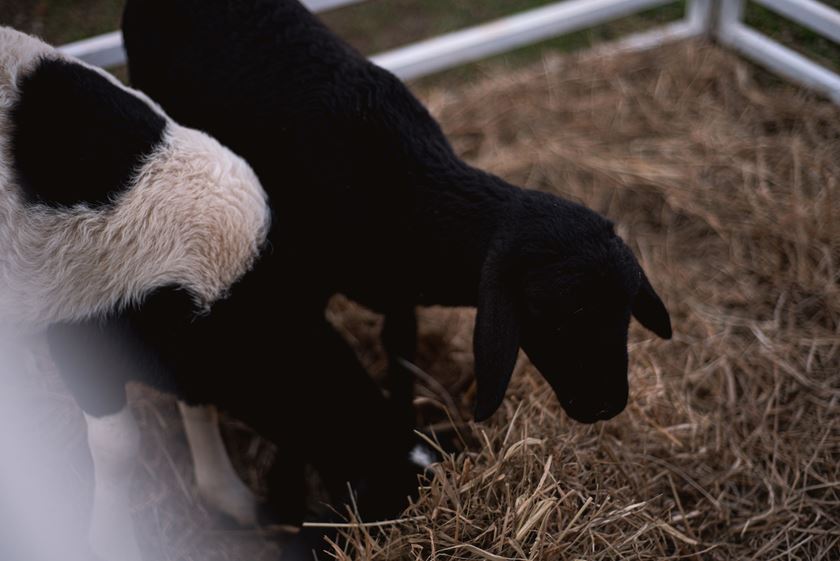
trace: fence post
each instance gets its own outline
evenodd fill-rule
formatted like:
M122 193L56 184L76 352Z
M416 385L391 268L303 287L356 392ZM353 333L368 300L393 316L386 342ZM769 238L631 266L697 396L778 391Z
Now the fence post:
M686 15L690 26L701 34L707 37L711 37L713 33L714 12L717 4L716 0L689 0Z
M743 19L745 2L744 0L717 0L718 5L717 16L717 20L715 23L715 34L724 44L729 38L731 29L735 26L739 25Z

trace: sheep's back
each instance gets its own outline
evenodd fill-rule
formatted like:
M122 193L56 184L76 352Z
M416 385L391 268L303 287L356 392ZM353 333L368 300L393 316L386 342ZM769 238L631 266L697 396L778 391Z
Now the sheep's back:
M251 267L266 237L269 219L266 197L256 177L245 162L205 134L175 124L145 96L124 87L100 71L63 56L35 39L6 28L0 30L0 163L0 321L36 328L50 323L105 316L141 302L145 296L161 286L176 286L190 293L198 311L208 310Z

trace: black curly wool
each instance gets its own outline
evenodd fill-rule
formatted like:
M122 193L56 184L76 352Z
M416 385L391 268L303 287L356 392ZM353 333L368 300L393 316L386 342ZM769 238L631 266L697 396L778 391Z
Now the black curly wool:
M209 132L252 164L269 195L275 218L271 238L272 250L249 277L165 359L182 389L203 384L193 399L223 399L228 408L269 434L279 435L305 458L335 476L382 471L373 465L388 454L405 451L411 394L410 374L401 370L399 358L413 359L416 334L414 311L417 305L478 306L475 340L478 419L486 418L501 404L520 346L549 381L569 415L585 423L610 418L623 410L627 400L627 332L631 314L664 338L672 333L668 314L627 246L615 235L611 222L585 207L549 194L524 190L464 163L453 151L437 123L403 83L387 71L372 64L336 36L295 0L129 0L123 21L131 81L182 123ZM381 404L353 352L324 319L326 301L339 292L385 315L383 341L391 359L390 402ZM383 485L380 493L398 495L403 487ZM365 448L354 455L347 443Z

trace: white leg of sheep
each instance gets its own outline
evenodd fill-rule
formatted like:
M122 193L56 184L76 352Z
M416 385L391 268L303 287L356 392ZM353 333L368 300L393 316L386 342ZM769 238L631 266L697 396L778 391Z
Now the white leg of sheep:
M88 432L88 440L94 464L94 502L89 536L90 544L95 554L105 561L143 561L136 539L130 509L129 491L133 470L139 450L139 430L131 412L127 406L117 413L99 418L85 414Z
M257 501L255 496L237 475L231 463L219 430L217 410L211 406L191 406L179 401L179 405L192 455L196 479L200 495L212 506L229 515L241 525L254 525L257 521Z

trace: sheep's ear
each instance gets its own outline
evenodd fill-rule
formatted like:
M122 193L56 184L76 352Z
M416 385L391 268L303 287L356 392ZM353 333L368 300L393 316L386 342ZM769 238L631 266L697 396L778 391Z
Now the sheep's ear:
M476 421L483 421L490 417L501 404L513 372L518 353L520 337L520 324L512 291L506 284L501 263L500 256L491 254L485 263L479 287L477 312L474 336L475 370L477 382L477 397L475 415Z
M164 140L166 120L144 100L118 85L101 73L71 60L44 57L18 81L19 95L9 114L12 127L9 142L16 174L23 194L29 202L58 207L70 207L84 203L90 207L108 204L132 183L137 170Z
M639 271L641 278L641 283L632 308L632 314L642 325L663 339L670 339L672 336L672 328L669 314L664 304L651 285L644 272L640 266Z

